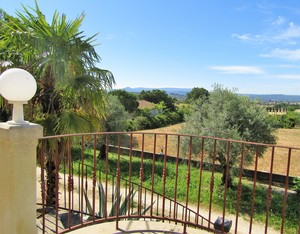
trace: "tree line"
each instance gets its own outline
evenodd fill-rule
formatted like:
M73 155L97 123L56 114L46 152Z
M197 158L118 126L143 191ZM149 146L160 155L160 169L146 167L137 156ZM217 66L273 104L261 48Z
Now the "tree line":
M149 90L143 90L139 93L132 93L121 89L115 90L109 92L109 100L108 105L110 110L106 119L106 131L132 131L158 128L178 123L185 122L189 115L194 111L193 106L198 100L207 101L209 98L210 92L203 88L195 87L189 92L188 92L184 100L179 100L166 93L166 91L157 89ZM298 108L293 104L281 104L276 104L276 108L284 108L288 111L283 115L278 116L268 115L269 123L275 128L293 128L300 125L300 114L294 111ZM139 108L139 100L145 100L154 104L154 108L158 111L154 116L149 108ZM252 101L257 105L268 111L270 107L266 107L264 104L257 101ZM240 100L249 98L246 97L239 97ZM238 96L233 89L231 92ZM120 117L118 121L115 116ZM119 114L116 115L116 110ZM238 109L239 102L236 109ZM244 115L242 112L240 115Z

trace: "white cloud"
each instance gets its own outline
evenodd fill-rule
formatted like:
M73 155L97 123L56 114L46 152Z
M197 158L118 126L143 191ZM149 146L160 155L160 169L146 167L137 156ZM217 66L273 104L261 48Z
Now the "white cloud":
M261 68L252 66L211 66L210 69L219 71L223 73L230 74L263 74L264 72Z
M286 21L286 19L284 17L280 16L278 16L277 19L272 22L272 24L276 25L280 25L279 26L284 24Z
M285 23L285 19L282 17L278 17L277 20L273 21L272 25L276 27L271 30L269 29L268 33L256 34L244 33L246 34L241 34L235 33L231 36L245 42L249 42L257 44L268 43L280 43L293 44L297 44L298 40L300 40L300 26L297 25L292 22L288 24Z
M259 56L263 57L272 58L277 58L289 60L294 61L299 61L300 59L300 49L296 50L282 49L277 48L273 50L270 53L266 54L262 54Z
M296 25L292 22L290 22L288 27L287 29L283 31L279 34L275 36L274 35L274 40L284 41L288 41L296 38L300 38L300 27Z
M278 75L274 76L277 78L288 79L296 80L300 80L300 75L293 75L287 74L281 74L283 75Z
M251 40L252 35L250 34L240 34L242 35L238 34L232 34L232 37L239 39L243 41L246 41Z

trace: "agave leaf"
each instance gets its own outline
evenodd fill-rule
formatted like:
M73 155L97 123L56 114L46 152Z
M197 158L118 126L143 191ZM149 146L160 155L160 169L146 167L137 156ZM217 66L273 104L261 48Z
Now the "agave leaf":
M93 215L93 210L87 195L87 193L84 189L84 193L87 209L88 209L88 213L91 215Z
M141 214L143 215L153 206L156 201L152 201L154 202L151 204L146 208L145 208Z
M129 194L128 194L120 207L119 211L119 215L126 215L129 201L132 200L136 193L137 192L133 190L135 189L132 189Z
M118 199L117 196L114 196L114 200L112 206L109 216L115 216L116 214L117 209L118 207L117 208L118 203ZM120 203L122 196L121 194L119 197L119 203Z
M143 215L153 206L156 201L152 201L154 202L151 204L142 211L141 210L141 215ZM137 211L132 214L135 215L139 214L139 211Z
M99 195L99 214L98 212L99 217L104 217L105 215L105 194L102 183L98 183Z

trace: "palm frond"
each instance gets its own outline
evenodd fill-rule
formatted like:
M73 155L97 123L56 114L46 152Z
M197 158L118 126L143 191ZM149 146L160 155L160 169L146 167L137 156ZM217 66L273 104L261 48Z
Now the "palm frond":
M66 134L82 132L89 132L92 127L90 122L86 116L82 113L79 112L75 110L69 110L65 111L57 118L56 123L55 131L60 133L61 134Z

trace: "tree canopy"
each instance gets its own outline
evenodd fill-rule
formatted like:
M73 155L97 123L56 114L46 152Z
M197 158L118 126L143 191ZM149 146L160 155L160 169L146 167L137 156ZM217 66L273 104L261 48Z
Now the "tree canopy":
M191 91L187 93L186 101L189 103L191 103L195 101L200 98L204 99L208 97L209 95L209 94L208 90L204 89L205 88L194 87Z
M29 102L27 116L28 120L37 122L42 124L45 130L46 135L97 130L100 130L102 120L105 114L106 96L106 90L110 89L114 83L114 79L111 72L98 68L97 65L100 61L100 57L96 52L93 44L96 36L86 37L80 29L85 16L83 13L73 20L68 20L66 15L54 12L52 22L48 23L45 16L39 8L36 1L36 8L30 10L23 6L23 12L17 11L17 17L13 17L2 11L0 31L1 33L0 56L0 61L1 71L5 70L11 67L17 67L22 68L30 72L36 79L38 87L37 92L33 99ZM3 105L7 104L2 102Z
M274 130L271 126L268 114L265 109L255 102L251 102L249 98L237 95L234 91L225 89L217 84L207 99L198 99L193 105L193 111L186 118L186 123L183 128L182 132L185 133L203 136L209 136L227 139L241 140L254 142L269 143L275 143L276 139L274 134ZM226 156L227 148L227 144L225 143L217 148L217 155L216 159L219 161L225 172L227 161ZM239 154L238 145L232 145L231 150L231 155L229 164L230 168L239 162L238 158ZM244 165L249 164L253 162L253 158L255 153L253 148L245 149ZM210 157L213 157L213 141L208 141L205 145L207 151ZM262 146L258 152L261 157L264 150ZM192 152L198 153L199 147L194 147ZM223 176L223 182L225 185L225 177ZM197 146L201 145L200 141ZM228 184L230 187L230 182Z
M150 90L146 91L144 90L140 92L139 97L140 99L155 103L156 104L160 103L162 101L165 103L166 107L167 108L172 111L173 111L176 109L175 104L175 100L163 90L155 89L154 90Z
M119 90L114 90L109 93L112 95L117 96L121 104L124 106L125 110L129 112L129 113L133 113L138 108L139 104L137 100L137 95L133 94L121 89L117 89Z
M106 114L106 102L107 90L111 89L115 81L111 72L97 67L100 58L93 45L96 35L87 38L80 29L85 15L81 14L75 20L68 20L66 15L54 12L52 22L48 23L45 16L39 8L36 1L35 9L23 7L23 12L17 11L17 17L13 17L2 11L0 17L0 66L1 72L12 67L17 67L25 69L35 77L37 84L37 91L35 95L26 106L26 119L41 124L44 128L44 135L55 135L72 133L100 131ZM54 161L54 152L51 148L51 140L47 146L46 160L47 182L47 192L46 201L47 205L56 205L55 189L56 167ZM1 112L7 111L7 103L0 97ZM67 142L61 141L59 150L63 153Z

